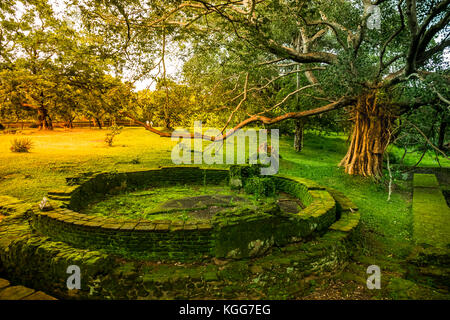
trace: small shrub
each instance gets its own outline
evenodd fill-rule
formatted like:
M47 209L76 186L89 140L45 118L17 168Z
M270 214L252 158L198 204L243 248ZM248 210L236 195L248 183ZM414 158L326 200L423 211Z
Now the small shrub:
M105 139L106 144L111 147L116 136L120 134L123 128L116 125L114 125L109 128L110 132L107 133Z
M31 139L27 138L19 138L12 140L10 150L13 152L29 152L30 150L33 146L33 142Z
M234 178L238 178L244 180L248 178L254 177L258 177L260 176L260 172L263 165L259 164L252 164L248 165L232 165L230 168L230 177Z

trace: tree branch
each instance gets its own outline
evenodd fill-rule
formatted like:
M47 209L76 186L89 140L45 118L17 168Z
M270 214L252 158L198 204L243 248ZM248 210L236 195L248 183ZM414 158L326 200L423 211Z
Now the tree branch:
M440 153L447 159L449 159L447 155L441 150L435 146L423 132L420 128L419 128L413 123L405 119L402 120L408 123L420 133L424 138L429 145L435 150Z
M232 136L240 129L254 122L260 122L267 125L276 123L291 119L297 119L316 115L345 107L356 102L355 97L341 97L339 100L318 108L303 111L286 113L275 118L271 118L260 115L254 115L236 125L233 129L222 135L213 137L202 134L194 134L190 133L184 134L177 134L178 137L194 139L203 139L211 141L222 141ZM120 114L129 118L146 129L163 137L171 137L173 133L163 132L149 126L145 123L136 119L134 116L125 111L119 111Z

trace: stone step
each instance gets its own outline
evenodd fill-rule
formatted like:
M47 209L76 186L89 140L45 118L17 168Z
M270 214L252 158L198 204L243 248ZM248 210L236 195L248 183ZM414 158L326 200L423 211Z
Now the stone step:
M73 191L78 187L76 186L68 186L62 188L50 190L47 194L49 195L58 196L67 196L67 197L71 195Z
M13 197L7 196L2 196L4 195L0 196L0 208L1 206L14 205L23 203L23 201Z
M47 195L48 199L52 200L63 201L70 201L70 196L65 196L51 195L49 194Z
M358 224L360 219L360 213L357 211L347 210L349 211L343 211L339 220L338 220L333 224L328 229L346 232L348 232L355 228Z
M2 290L2 289L7 287L11 284L10 283L8 280L4 279L1 279L0 277L0 290Z
M351 210L355 211L359 208L343 193L335 189L331 188L326 188L327 191L332 195L336 202L338 209L342 211L346 211Z
M439 184L437 179L435 175L433 174L419 174L415 173L413 179L413 186L416 187L438 188L439 188Z
M22 300L57 300L57 299L53 297L48 295L41 291L38 291L26 297Z
M414 221L413 224L413 233L416 243L421 244L427 244L432 246L445 248L450 245L450 209L440 188L437 180L435 174L414 174L413 206L412 207Z
M337 209L340 215L339 219L329 227L329 229L338 231L349 232L355 228L358 224L360 220L360 214L356 205L343 193L335 189L327 187L326 189L335 200Z
M53 297L48 295L41 291L37 291L20 285L16 286L11 286L9 281L5 279L0 279L0 300L58 300Z

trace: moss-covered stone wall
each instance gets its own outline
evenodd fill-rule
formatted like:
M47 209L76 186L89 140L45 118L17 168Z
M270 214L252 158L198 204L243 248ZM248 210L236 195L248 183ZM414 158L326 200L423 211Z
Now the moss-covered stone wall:
M188 260L197 259L207 256L211 256L213 247L212 228L210 224L200 223L183 224L179 222L173 222L169 220L162 220L155 222L148 222L136 220L121 220L83 215L66 209L57 209L50 211L40 211L35 208L31 223L33 228L57 241L62 241L81 248L101 249L110 252L127 256L131 255L137 258L156 260Z
M348 233L332 231L315 241L287 247L258 259L230 261L223 267L214 264L190 265L157 264L147 265L118 259L101 251L74 248L66 243L53 241L47 237L41 236L32 231L25 217L15 218L9 217L0 223L0 272L8 276L10 280L39 290L43 290L59 298L118 299L161 299L174 298L183 299L194 298L211 291L219 298L238 298L240 288L247 290L255 278L267 279L267 284L260 290L270 290L275 289L281 292L286 284L284 279L298 273L299 280L305 274L322 271L330 272L340 269L344 264L348 253L343 241ZM67 290L66 281L69 275L66 271L69 265L78 265L81 271L81 290Z
M237 259L261 255L273 246L283 246L289 243L298 242L315 233L321 233L336 221L336 204L329 192L312 181L284 176L272 176L272 180L277 189L300 199L307 207L296 214L282 212L276 203L268 201L263 205L256 207L234 208L218 214L209 222L189 222L165 220L123 220L85 215L65 208L58 208L48 211L33 210L31 224L35 230L58 241L63 241L80 248L100 249L120 255L152 260L172 260L185 261L196 260L208 257L231 258ZM107 193L181 183L212 184L228 183L230 179L230 171L221 169L205 169L194 167L167 167L159 169L121 173L97 173L77 187L72 187L64 192L52 191L53 195L66 197L68 206L78 211L94 199L103 197ZM251 176L247 170L234 168L231 172L231 178Z
M239 260L221 260L227 264L217 265L213 263L195 264L149 264L144 262L120 259L99 250L81 249L60 241L55 241L34 231L30 224L30 205L13 198L0 196L0 214L7 215L0 223L0 272L12 281L46 292L60 298L119 299L190 299L205 296L223 299L236 299L254 288L258 292L265 292L270 299L285 298L288 293L299 289L297 285L304 277L316 272L335 272L343 267L349 254L348 237L356 225L359 215L355 206L343 195L333 190L332 194L339 194L335 199L341 219L335 222L322 237L317 237L312 241L285 246L260 258ZM68 290L66 286L67 275L66 270L69 265L78 265L81 270L81 290ZM250 213L248 217L250 223L252 218Z
M335 272L343 267L349 254L347 239L358 223L359 215L357 209L351 201L338 191L330 189L330 193L336 202L337 215L341 218L326 229L322 230L325 234L311 241L294 244L279 248L266 255L254 259L232 260L220 260L227 263L217 265L213 262L198 264L151 264L141 261L118 258L99 250L77 248L63 241L54 241L53 237L45 236L31 228L36 215L29 204L14 198L0 196L0 213L6 216L0 223L0 273L12 281L46 292L60 298L119 299L195 299L205 295L222 299L234 299L242 297L241 291L248 295L251 288L258 284L255 290L268 293L269 298L286 298L286 293L299 289L293 284L299 284L300 280L314 272ZM68 290L66 284L68 276L66 270L69 265L78 265L81 270L81 290ZM41 215L42 219L54 224L58 218L70 219L70 215L77 217L78 213L61 209ZM322 187L312 186L309 181L304 181L311 195L311 204L327 197L323 193L314 191L325 191ZM250 232L257 229L252 212L240 212L248 219L242 222L242 230ZM274 212L270 202L263 210L268 215L284 215L279 212ZM251 249L262 247L260 241L254 241L249 237ZM227 230L227 226L216 220L217 224ZM59 225L57 228L69 227L71 223ZM234 223L230 212L229 223ZM261 232L255 236L261 238ZM261 219L264 226L266 221Z

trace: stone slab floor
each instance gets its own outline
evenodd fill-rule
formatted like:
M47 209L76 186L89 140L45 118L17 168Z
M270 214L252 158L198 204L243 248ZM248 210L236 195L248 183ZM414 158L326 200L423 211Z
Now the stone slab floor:
M46 294L42 292L22 286L11 286L9 281L4 279L0 279L0 300L57 300L57 299Z
M427 244L436 247L446 248L450 246L450 209L440 188L437 180L435 174L414 174L413 186L414 184L413 199L414 231L414 237L417 243L422 244Z

